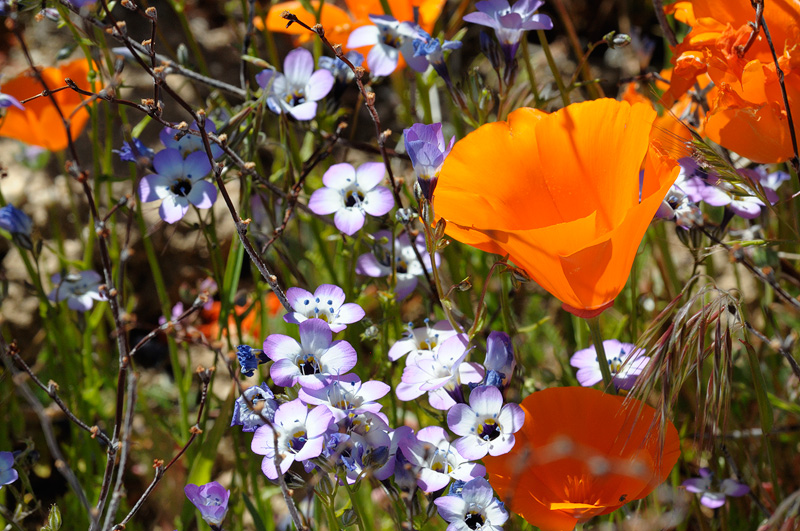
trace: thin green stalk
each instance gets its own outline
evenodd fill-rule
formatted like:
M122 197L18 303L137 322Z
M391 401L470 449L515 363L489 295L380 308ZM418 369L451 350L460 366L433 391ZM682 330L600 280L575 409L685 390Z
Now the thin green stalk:
M353 509L358 519L356 527L362 531L365 527L365 521L361 509L361 505L356 498L355 493L347 481L347 478L341 473L341 469L337 469L337 475L346 491L350 500Z
M534 108L538 108L541 102L536 80L535 73L531 61L529 47L526 38L522 44L523 61L529 80L529 84L534 97Z
M613 383L608 361L604 349L602 335L600 330L599 315L591 318L587 318L586 321L589 326L593 343L595 347L597 358L603 378L604 386L611 394L617 394Z
M554 59L545 34L543 30L537 30L537 34L547 60L549 66L561 95L564 106L568 106L570 103L570 99L562 78Z

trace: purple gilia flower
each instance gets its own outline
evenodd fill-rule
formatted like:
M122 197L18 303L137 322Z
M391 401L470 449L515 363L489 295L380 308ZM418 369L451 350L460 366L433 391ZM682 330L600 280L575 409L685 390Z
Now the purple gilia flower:
M373 474L377 470L382 470L388 461L392 442L388 430L372 430L366 436L356 433L350 433L350 451L342 454L342 462L345 468L348 485L358 481L367 473Z
M397 67L401 51L405 60L415 71L424 71L427 67L427 60L423 57L415 57L412 41L417 35L417 31L413 25L407 22L399 22L394 17L387 15L368 15L374 25L361 26L352 31L348 39L347 48L356 48L372 46L367 56L367 65L374 76L386 76L392 73Z
M673 185L670 189L655 215L656 218L673 221L679 226L687 230L693 227L702 226L704 222L702 212L699 207L690 200L689 197L680 187Z
M241 396L237 398L234 406L234 410L230 426L241 425L243 432L250 432L254 431L259 427L265 424L264 418L272 423L278 404L274 395L265 382L257 386L253 386L245 390ZM248 404L248 400L253 404L252 409Z
M408 235L404 232L394 242L397 277L396 294L397 300L402 300L412 292L417 284L417 277L423 274L423 266L418 259L411 245ZM379 231L373 235L376 243L373 247L373 252L362 255L357 258L356 273L376 278L390 276L392 272L392 253L390 248L392 235L390 231ZM421 232L415 239L414 244L423 260L425 270L431 271L430 255L427 254L424 236ZM384 237L390 241L386 243L379 243ZM437 252L436 259L438 265L439 257Z
M449 524L446 531L470 531L478 529L482 531L501 531L503 525L509 517L503 505L494 495L493 490L488 481L483 478L475 478L466 483L461 491L460 496L449 495L440 497L434 501L437 507L439 515Z
M515 366L515 359L513 346L510 337L505 332L494 331L489 334L487 341L487 351L484 363L486 374L486 379L485 384L501 388L508 384L508 382L513 373Z
M617 389L631 390L638 376L644 369L650 358L645 355L645 351L641 349L636 349L635 345L614 340L605 340L603 344L613 382ZM590 387L602 381L602 376L595 348L593 345L577 352L570 358L570 365L579 369L577 373L577 378L581 386Z
M445 141L442 131L442 123L437 123L429 125L417 123L404 130L404 141L406 151L410 158L420 187L421 195L431 202L441 169L445 159L451 151L455 141L455 137L451 138L449 144Z
M211 165L205 152L192 152L184 159L179 150L167 148L154 155L153 164L156 173L144 177L140 180L138 190L142 202L162 201L159 210L160 217L168 223L172 224L182 219L188 211L190 203L201 210L211 208L217 197L217 191L214 185L202 179L211 171Z
M359 377L354 374L347 374L340 377L321 389L309 389L301 388L298 395L301 400L310 405L324 405L328 407L333 415L336 422L353 417L366 411L375 413L381 410L382 405L376 401L386 395L391 390L390 386L383 382L370 380L362 383Z
M165 126L159 134L159 138L166 148L178 150L184 158L190 153L199 152L205 153L205 147L201 136L189 134L184 134L176 140L176 136L181 135L181 130ZM222 156L224 152L220 145L210 141L212 157L216 159ZM216 124L211 119L205 119L205 128L207 133L215 134L217 130ZM199 131L199 127L195 120L189 125L189 129Z
M515 441L514 433L521 429L526 416L520 406L513 403L503 404L502 392L495 386L482 386L471 390L468 404L456 404L448 411L447 420L449 429L461 437L453 444L464 457L471 460L480 459L487 454L495 456L507 453L513 448Z
M441 41L437 38L434 38L421 28L417 27L417 35L412 42L413 49L415 58L421 58L425 60L424 67L422 62L410 64L413 69L421 73L427 69L429 63L441 78L445 81L449 88L452 84L444 57L444 51L459 49L463 43L459 41L451 41L445 40Z
M286 291L286 296L294 311L284 316L284 322L298 324L312 318L320 318L328 324L332 332L337 333L345 329L347 325L360 321L366 313L357 303L344 303L345 297L344 291L339 286L328 284L323 284L316 289L313 295L304 289L292 287Z
M91 270L69 274L62 278L60 274L54 274L51 278L51 282L56 286L48 295L49 300L56 302L67 300L67 305L71 309L83 312L87 311L91 309L95 300L100 301L106 300L105 296L101 294L99 288L103 278L96 271Z
M549 30L553 28L552 20L546 15L534 13L545 3L540 0L519 0L512 7L507 0L485 0L476 2L475 6L478 11L465 15L462 20L469 22L493 28L504 52L507 64L510 64L513 60L523 34L527 31L534 30Z
M444 341L435 352L422 352L418 356L409 359L403 373L401 383L396 386L396 394L399 399L405 401L414 400L427 392L430 405L439 410L448 410L458 402L464 402L460 384L478 383L484 379L483 367L475 362L463 362L469 352L467 335L459 334Z
M389 189L379 185L385 175L384 163L368 162L361 165L357 170L348 163L333 164L325 173L323 177L324 187L315 191L310 197L308 205L313 212L319 215L326 215L335 213L334 222L337 229L350 236L362 228L366 220L366 214L378 217L387 214L394 206L394 199Z
M186 485L184 490L187 497L192 504L200 511L202 519L211 526L220 526L225 517L228 507L230 492L217 482L211 482L201 486L190 484Z
M716 509L725 504L726 496L739 497L746 495L750 490L748 486L731 479L726 479L721 482L719 486L719 491L711 491L713 474L710 469L706 468L699 469L700 477L686 480L681 484L687 491L699 494L701 494L700 504L712 509Z
M390 349L388 353L389 360L395 361L409 353L409 360L422 352L432 351L436 350L441 343L457 333L452 327L448 320L444 320L440 321L431 326L429 319L425 319L425 327L412 328L412 323L408 323L403 339L397 341Z
M25 111L24 106L14 97L4 93L0 92L0 108L7 108L13 106L20 110Z
M31 236L33 224L32 220L21 210L10 204L0 208L0 228L11 234L13 240L22 247L31 250L32 246Z
M766 197L771 204L777 203L779 199L778 190L782 183L790 180L790 175L786 172L782 171L768 172L765 166L758 166L754 171L756 179L759 181L765 193Z
M288 53L284 61L284 74L267 69L256 75L256 79L260 87L265 91L268 107L277 114L287 113L300 121L310 120L315 117L317 110L317 102L326 96L332 89L334 82L334 76L329 70L321 69L314 71L314 60L311 52L302 48L297 48Z
M414 437L405 437L400 444L400 449L409 462L418 469L417 484L422 491L428 493L440 490L447 486L452 479L468 481L476 477L481 477L486 474L485 466L466 460L455 446L450 444L449 439L444 429L438 426L432 426L421 429Z
M261 349L254 349L247 345L239 345L237 348L237 356L241 369L241 373L248 377L252 376L259 365L267 362L268 358Z
M311 410L298 398L279 406L275 413L273 424L261 426L256 430L250 447L254 453L265 456L262 462L262 472L270 479L278 479L278 470L275 465L276 451L280 459L280 474L285 474L294 461L302 462L319 456L322 451L324 440L323 436L333 422L333 417L327 407L319 406ZM277 448L275 443L277 431Z
M270 374L276 385L286 387L293 386L299 383L302 387L312 389L322 389L336 377L343 375L353 368L357 361L356 351L347 341L332 341L332 333L327 323L320 319L309 319L299 324L300 343L291 337L279 334L273 334L267 337L263 346L268 357L275 362L270 368Z
M13 452L5 451L0 452L0 489L4 485L12 483L18 479L18 472L13 468L15 463Z
M124 141L120 149L118 150L112 150L112 152L117 153L122 161L132 162L136 162L143 160L145 164L151 164L155 153L153 150L146 146L138 138L133 137L131 142ZM178 143L173 140L174 144L179 144ZM206 123L214 123L210 121Z

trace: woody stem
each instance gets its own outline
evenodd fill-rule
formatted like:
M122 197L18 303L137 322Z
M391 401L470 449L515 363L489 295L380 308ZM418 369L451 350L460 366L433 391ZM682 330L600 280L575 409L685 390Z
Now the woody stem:
M604 350L603 341L600 329L599 320L599 316L588 318L585 319L589 326L592 340L596 353L605 388L613 394L616 394L616 389L612 382L612 376L609 368L609 364Z

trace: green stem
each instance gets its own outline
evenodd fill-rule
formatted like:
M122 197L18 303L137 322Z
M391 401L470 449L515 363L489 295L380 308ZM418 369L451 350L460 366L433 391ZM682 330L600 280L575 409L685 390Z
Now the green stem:
M530 87L534 97L534 108L538 108L541 102L541 101L536 81L535 74L531 61L530 53L527 40L524 40L521 47L523 55L525 68L529 79Z
M613 394L617 394L616 389L613 384L608 361L604 349L601 331L600 332L599 315L591 318L586 318L586 321L589 326L593 343L595 347L597 358L603 378L604 387Z
M543 30L537 30L537 34L546 57L548 64L553 75L557 86L561 95L564 106L568 106L570 102L569 96L560 73L554 59L545 34Z

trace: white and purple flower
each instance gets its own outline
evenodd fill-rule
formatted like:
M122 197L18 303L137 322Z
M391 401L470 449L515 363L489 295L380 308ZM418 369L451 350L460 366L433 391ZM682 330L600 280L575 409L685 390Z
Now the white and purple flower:
M32 220L21 210L9 204L0 208L0 228L11 234L13 240L26 249L32 249L31 235L33 226Z
M475 478L465 484L462 489L459 496L451 495L439 497L435 501L439 514L449 524L446 531L472 531L478 529L482 531L501 531L503 525L509 517L503 505L494 495L493 489L487 480L483 478Z
M403 454L410 463L417 468L417 484L422 491L428 493L440 490L447 486L452 479L468 481L476 477L483 477L486 472L484 466L467 460L450 441L444 429L438 426L431 426L422 429L414 436L404 438L400 443L400 448Z
M716 509L724 505L727 496L734 497L740 497L749 493L749 487L732 479L725 479L719 485L719 491L711 491L713 474L710 469L706 468L699 469L700 477L686 480L681 484L688 491L694 493L701 494L700 504L712 509Z
M375 413L381 410L382 405L376 401L386 395L391 389L389 385L383 382L370 380L362 383L359 377L354 374L346 374L333 381L322 389L311 389L301 388L298 397L309 405L324 405L328 407L333 415L336 422L359 415L365 411Z
M178 150L184 158L190 153L201 152L205 153L205 148L203 140L201 136L189 134L185 134L181 135L181 130L165 126L159 134L159 138L166 148ZM217 143L210 142L212 157L216 159L222 156L224 151ZM205 129L207 133L216 133L217 129L216 125L211 119L205 119ZM199 127L194 120L189 126L190 129L199 131ZM152 150L145 148L149 152L152 159ZM127 143L123 143L123 149ZM181 136L177 140L176 136ZM139 139L134 139L135 143ZM135 146L139 147L140 143ZM120 155L122 159L122 153Z
M314 60L311 52L302 48L297 48L288 53L284 61L284 74L267 69L256 75L256 79L259 85L266 92L268 108L277 114L289 114L297 120L304 121L313 119L317 111L317 102L326 96L332 88L334 83L334 76L329 70L320 68L314 72Z
M469 352L467 335L459 334L444 341L435 352L421 352L418 356L409 359L402 376L402 381L396 388L396 394L399 399L405 401L414 400L427 392L430 405L439 410L448 410L459 402L464 402L461 384L478 383L484 379L484 370L480 364L464 361Z
M265 420L272 422L278 405L273 394L265 382L258 386L254 386L247 389L243 392L243 396L238 397L235 403L232 419L230 426L241 425L243 432L250 432L254 431L259 427L266 424ZM248 403L248 399L252 405L252 409Z
M618 389L631 390L639 374L643 371L649 360L643 349L636 349L635 345L614 340L604 340L603 345L614 385ZM596 352L594 345L576 352L570 359L570 365L578 369L577 378L581 386L590 387L602 381L602 375Z
M389 351L388 356L390 360L395 361L410 353L409 359L416 357L419 353L436 350L441 343L457 333L452 327L448 320L444 320L440 321L431 326L429 319L425 319L425 327L412 328L412 324L410 322L402 340L396 341Z
M513 346L510 338L507 333L496 331L492 331L487 338L487 350L484 365L486 372L486 379L485 384L501 388L508 384L509 380L513 373L516 364Z
M422 72L428 67L428 61L423 57L415 57L412 41L418 37L418 30L410 23L397 21L394 17L387 15L368 15L373 25L362 26L351 32L347 45L348 49L372 46L367 56L367 65L374 76L386 76L392 73L397 68L400 52L412 69Z
M384 163L368 162L361 165L357 170L348 163L333 164L325 173L323 177L324 187L311 194L308 205L313 212L319 215L335 214L334 219L335 227L350 237L364 226L367 214L378 217L387 214L394 206L394 199L389 189L379 185L385 175Z
M12 483L18 479L18 473L14 468L15 461L13 452L3 451L0 454L0 489L5 485Z
M140 180L138 190L142 202L162 201L159 210L160 217L168 223L172 224L182 219L188 211L190 204L200 209L210 209L217 197L217 191L214 185L202 179L212 170L206 152L198 151L191 153L184 159L180 151L171 148L167 148L154 155L153 164L156 173L144 177Z
M22 111L26 111L25 110L24 106L14 97L4 93L0 92L0 108L7 108L13 106L17 108Z
M200 511L202 519L211 526L220 526L227 512L230 492L217 482L211 482L200 486L192 484L187 484L184 489L185 494L191 503Z
M56 302L67 300L68 308L83 312L87 311L92 308L94 301L101 301L106 300L106 297L100 293L100 287L102 280L100 274L92 270L69 274L62 278L60 274L54 274L51 278L51 282L56 286L48 295L49 300Z
M417 277L424 274L424 270L431 271L431 264L430 257L427 253L424 235L420 233L415 237L414 245L419 253L423 258L424 266L418 259L407 235L404 231L394 242L395 249L394 253L397 273L396 296L398 300L402 300L412 292L417 284ZM376 242L371 253L367 253L358 257L355 271L360 274L376 278L390 276L392 272L392 253L391 249L392 235L390 231L379 231L373 235ZM382 238L386 238L390 241L381 243ZM439 258L437 253L436 258L438 264Z
M527 31L536 30L550 30L553 26L552 20L546 15L534 13L545 3L540 0L519 0L512 7L507 0L481 0L474 5L478 11L463 16L464 21L493 28L504 52L507 64L510 64L513 60L523 34Z
M495 456L507 453L513 448L515 441L514 433L521 429L526 416L520 406L513 403L503 404L502 392L495 386L480 386L470 392L469 405L461 403L455 405L448 411L447 420L449 428L461 437L453 444L464 457L471 460L483 458L487 454Z
M278 470L275 465L276 451L280 460L280 474L285 474L294 461L302 462L319 456L323 450L324 435L333 421L333 417L327 407L319 406L311 410L299 398L278 406L275 414L273 424L261 426L256 430L250 447L254 453L265 456L262 462L262 472L270 479L278 479ZM277 431L277 447L275 435Z
M284 316L284 322L298 324L309 319L318 318L326 322L333 333L337 333L345 329L347 325L360 321L366 313L357 303L345 303L345 293L339 286L328 284L323 284L318 287L313 294L303 289L294 287L290 288L286 291L286 296L294 311Z
M267 337L262 348L269 358L275 362L270 368L270 374L276 385L287 387L300 383L301 387L312 389L322 389L336 377L343 375L352 369L357 361L356 351L347 341L332 341L332 332L327 323L320 319L309 319L299 324L300 343L291 337L280 334L273 334Z
M445 159L451 151L455 141L455 137L451 138L449 143L446 142L442 131L442 123L436 123L429 125L417 123L404 130L404 141L406 151L410 158L420 187L421 195L431 202L441 169Z

